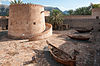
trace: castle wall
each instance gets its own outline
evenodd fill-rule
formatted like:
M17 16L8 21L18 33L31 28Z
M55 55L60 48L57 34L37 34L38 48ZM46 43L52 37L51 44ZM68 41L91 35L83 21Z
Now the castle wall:
M35 40L33 41L38 40L45 39L51 36L52 34L52 25L48 23L46 23L46 30L44 32L37 34L30 38L29 37L29 41L32 41Z
M92 9L92 15L74 15L68 16L64 16L64 24L68 24L71 28L82 27L86 27L87 28L92 27L96 24L100 22L100 8L96 8Z
M92 9L92 17L95 18L99 16L99 20L100 18L100 8L96 8Z
M64 19L95 19L90 15L71 15L69 16L64 16Z
M32 4L34 5L30 4L16 4L14 5L10 5L9 18L8 34L10 36L20 37L24 37L27 38L38 33L40 33L44 31L45 29L45 20L44 15L45 17L44 13L41 12L44 11L44 7L40 5L36 5Z
M31 28L30 26L31 32L31 34L34 34L32 35L43 32L45 29L45 19L44 15L45 17L44 11L44 7L40 6L34 6L36 7L32 6L31 5L29 12L30 16L31 15L29 19L30 22L33 22L30 24Z
M74 28L81 27L90 28L94 26L96 22L97 23L100 23L100 19L65 19L64 22L64 24L68 24L70 28Z

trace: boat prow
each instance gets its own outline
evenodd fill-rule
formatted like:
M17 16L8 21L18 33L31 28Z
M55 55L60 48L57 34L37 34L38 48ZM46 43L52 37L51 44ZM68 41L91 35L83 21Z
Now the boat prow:
M68 54L54 46L47 41L46 41L48 45L49 50L51 54L56 61L61 63L65 65L66 66L76 66L76 55L72 60L72 57Z

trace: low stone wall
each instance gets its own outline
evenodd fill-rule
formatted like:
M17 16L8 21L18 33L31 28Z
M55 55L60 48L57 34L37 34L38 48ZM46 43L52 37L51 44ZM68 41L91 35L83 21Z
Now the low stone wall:
M100 23L100 19L65 19L64 22L64 24L68 24L70 28L74 28L81 27L89 28L93 27L95 23L98 24L96 23Z
M38 40L45 39L51 36L52 34L52 25L48 23L46 23L46 30L44 32L37 34L30 38L29 37L29 41L33 41Z
M64 16L64 19L95 19L95 18L91 16L93 15L71 15L69 16Z

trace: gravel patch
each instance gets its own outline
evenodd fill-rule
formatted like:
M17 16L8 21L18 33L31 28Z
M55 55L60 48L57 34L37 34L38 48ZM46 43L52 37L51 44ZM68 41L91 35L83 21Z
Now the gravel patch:
M1 30L0 35L1 36L3 37L0 37L0 66L64 66L64 65L59 63L54 60L50 53L45 47L47 47L46 40L48 40L50 43L59 48L65 52L71 55L72 54L74 49L78 51L79 51L79 55L77 55L77 66L92 66L96 65L95 66L99 64L100 63L96 61L99 61L100 57L99 52L100 50L98 50L100 47L100 45L99 44L95 44L90 41L81 41L73 40L68 37L67 36L67 35L72 34L76 32L75 30L68 30L66 31L53 31L53 35L47 39L37 41L32 41L28 42L28 39L24 40L15 40L7 38L7 32L5 33L4 31L4 34ZM35 61L30 62L28 62L32 60L32 58L34 59L35 57ZM99 48L96 48L97 47ZM25 63L27 64L24 64Z

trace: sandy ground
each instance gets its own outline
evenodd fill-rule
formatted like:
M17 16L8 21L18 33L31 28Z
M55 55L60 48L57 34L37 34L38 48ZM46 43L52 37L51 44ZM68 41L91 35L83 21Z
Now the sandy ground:
M65 31L54 31L52 36L47 39L36 41L34 41L28 42L27 38L26 40L15 40L7 38L7 31L0 31L0 66L65 66L61 64L56 62L52 57L49 52L49 51L45 49L47 46L46 40L47 40L55 46L59 48L67 53L71 55L74 49L78 51L79 51L79 55L77 55L77 66L94 66L96 64L97 64L96 66L99 66L99 64L96 63L97 61L96 57L99 58L99 56L97 57L95 50L98 50L96 49L100 48L100 45L99 44L95 44L90 41L81 41L73 40L66 36L69 34L72 34L76 32L75 30L69 30ZM33 60L35 56L35 61L32 63L28 63L28 61L31 61L33 57ZM89 34L89 33L87 34L83 34L88 36ZM97 46L98 48L96 48Z

